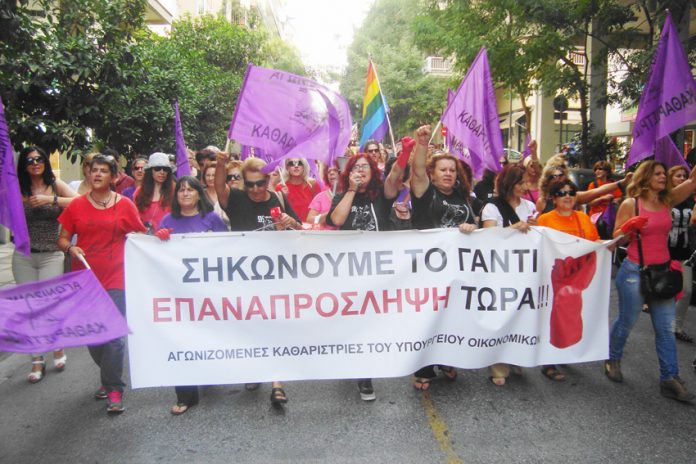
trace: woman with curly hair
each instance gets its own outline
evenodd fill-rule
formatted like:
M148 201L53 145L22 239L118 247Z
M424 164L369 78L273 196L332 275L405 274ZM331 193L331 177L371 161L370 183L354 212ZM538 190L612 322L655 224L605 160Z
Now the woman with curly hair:
M648 303L650 316L655 334L655 343L660 373L660 392L663 396L683 402L691 402L695 397L685 387L679 375L675 336L673 330L675 315L675 298L664 299L642 294L640 266L657 265L670 266L668 238L672 225L671 209L693 195L696 190L696 170L692 171L689 178L673 189L667 178L667 169L663 163L650 160L641 163L627 189L627 199L619 206L613 237L622 237L623 243L628 242L627 258L623 260L615 279L619 300L619 313L611 327L610 335L609 358L604 364L604 371L608 378L615 382L623 382L623 377L620 364L627 339L642 310L644 302Z
M142 221L151 231L157 230L160 222L163 217L170 212L174 188L173 170L167 154L158 152L150 155L145 171L145 175L142 186L134 194L134 201Z

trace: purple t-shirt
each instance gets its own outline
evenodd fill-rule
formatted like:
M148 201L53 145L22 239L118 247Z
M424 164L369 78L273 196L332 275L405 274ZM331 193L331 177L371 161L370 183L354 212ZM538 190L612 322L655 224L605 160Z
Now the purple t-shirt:
M171 228L175 234L202 232L223 232L228 230L220 217L214 212L210 212L203 217L199 214L192 216L183 216L176 218L169 214L166 215L159 224L159 229L167 229Z

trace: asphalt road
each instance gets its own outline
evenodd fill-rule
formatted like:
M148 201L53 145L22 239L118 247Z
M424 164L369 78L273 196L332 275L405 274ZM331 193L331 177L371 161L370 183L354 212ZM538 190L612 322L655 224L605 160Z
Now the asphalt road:
M157 388L125 391L126 413L112 418L105 414L105 402L92 399L99 382L98 371L84 348L68 350L68 369L59 374L49 368L45 380L32 386L25 380L30 368L28 356L12 355L0 360L0 463L216 463L342 463L365 462L392 463L614 463L696 463L696 408L659 396L657 361L649 317L642 315L628 342L623 362L624 384L613 384L604 377L600 363L577 364L567 367L568 381L558 384L543 377L537 368L525 369L522 376L513 376L502 389L489 383L486 370L459 371L459 379L454 383L439 379L425 395L414 390L408 378L375 379L377 401L363 404L354 381L291 382L285 386L290 402L279 410L269 404L270 384L248 393L240 384L202 388L201 403L182 416L174 417L168 411L175 401L174 388ZM696 354L696 346L678 342L682 378L696 391L696 376L690 364ZM696 309L691 307L686 330L696 335Z

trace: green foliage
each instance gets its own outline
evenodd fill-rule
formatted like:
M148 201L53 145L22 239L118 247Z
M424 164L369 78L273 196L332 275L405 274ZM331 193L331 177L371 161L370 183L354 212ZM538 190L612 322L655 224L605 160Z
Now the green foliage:
M391 111L390 116L395 138L408 134L421 124L436 122L444 109L447 97L447 87L453 84L453 80L427 75L422 71L426 55L415 47L414 35L410 28L411 20L415 15L419 6L419 0L377 0L369 12L363 25L356 31L354 40L348 51L348 64L341 79L340 91L347 99L353 111L353 119L360 122L368 61L370 56L375 64L382 89Z
M27 144L37 144L50 151L56 150L67 151L75 161L79 153L95 146L110 146L130 156L158 151L174 152L174 118L171 102L178 98L187 145L194 147L215 144L224 147L227 129L248 63L258 63L302 74L303 68L296 51L274 39L269 39L265 31L231 24L221 17L208 16L183 19L174 23L168 36L157 36L145 28L143 21L146 0L41 0L34 2L17 0L0 4L0 87L13 142L17 148Z

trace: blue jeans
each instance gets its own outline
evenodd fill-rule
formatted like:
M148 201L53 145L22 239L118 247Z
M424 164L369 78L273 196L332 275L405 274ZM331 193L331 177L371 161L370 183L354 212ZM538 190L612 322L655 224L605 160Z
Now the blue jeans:
M123 373L125 345L125 337L119 337L104 344L88 346L89 353L94 361L100 368L101 384L106 388L107 392L114 391L123 392L125 385L121 378ZM107 292L120 312L125 318L125 290L111 289Z
M639 265L625 258L616 275L615 281L619 298L619 315L612 325L610 336L610 360L620 360L628 337L641 312L644 300L640 290L640 282ZM675 299L666 300L650 300L650 314L655 334L655 343L660 369L660 380L668 380L679 375L675 337L673 331L673 325L675 317Z

